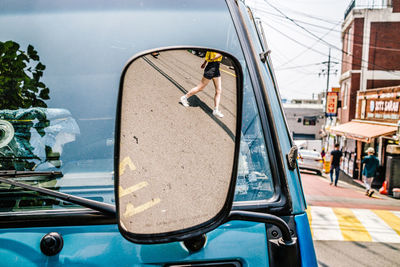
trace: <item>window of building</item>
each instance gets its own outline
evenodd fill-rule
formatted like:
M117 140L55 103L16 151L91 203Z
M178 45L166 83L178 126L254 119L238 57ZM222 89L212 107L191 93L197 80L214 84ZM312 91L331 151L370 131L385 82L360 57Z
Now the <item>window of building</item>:
M343 96L342 100L343 99L342 103L343 109L347 109L348 95L348 83L345 83L344 85L343 92Z
M352 32L352 28L350 27L347 33L347 52L350 53L352 52L351 48Z
M317 121L317 117L315 116L305 116L303 120L303 125L310 126L315 126Z

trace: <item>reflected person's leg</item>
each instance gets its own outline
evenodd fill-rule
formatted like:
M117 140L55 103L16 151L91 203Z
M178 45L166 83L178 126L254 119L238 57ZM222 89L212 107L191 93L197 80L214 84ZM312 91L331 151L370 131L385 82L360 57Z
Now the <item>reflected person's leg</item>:
M188 107L189 105L188 101L186 100L190 97L201 91L206 87L210 80L204 77L203 76L200 82L197 86L193 88L186 94L180 98L180 102L181 102L183 106Z
M199 84L195 87L190 90L185 96L188 98L203 90L208 84L210 81L210 80L204 77L203 76Z
M214 108L213 115L217 116L222 118L224 116L219 110L220 98L221 100L222 86L221 78L220 76L218 77L214 77L213 80L214 85L215 89L214 102Z

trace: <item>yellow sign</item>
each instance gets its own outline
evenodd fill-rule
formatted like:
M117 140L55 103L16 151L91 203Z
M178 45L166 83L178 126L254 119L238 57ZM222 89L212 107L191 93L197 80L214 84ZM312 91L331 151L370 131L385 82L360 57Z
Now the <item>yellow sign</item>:
M338 102L338 92L329 92L327 93L326 104L326 115L329 116L337 116Z

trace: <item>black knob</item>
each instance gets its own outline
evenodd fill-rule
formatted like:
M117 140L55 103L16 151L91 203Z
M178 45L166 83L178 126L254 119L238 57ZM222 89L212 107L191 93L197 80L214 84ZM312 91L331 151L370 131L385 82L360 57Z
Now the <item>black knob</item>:
M63 247L63 239L61 235L56 232L52 232L47 234L41 239L40 246L42 253L48 256L53 256L59 253Z
M191 252L196 252L202 249L206 243L207 238L205 234L202 234L202 235L194 237L190 239L185 240L184 243L185 247Z

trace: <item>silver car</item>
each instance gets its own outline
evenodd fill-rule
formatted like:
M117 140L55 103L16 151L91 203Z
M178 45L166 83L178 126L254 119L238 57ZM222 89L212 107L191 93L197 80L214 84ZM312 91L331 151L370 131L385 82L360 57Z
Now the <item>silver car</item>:
M322 174L323 166L323 160L321 155L319 152L310 150L306 150L300 149L298 153L298 163L299 169L303 169L307 170L316 171L317 174L320 175Z

